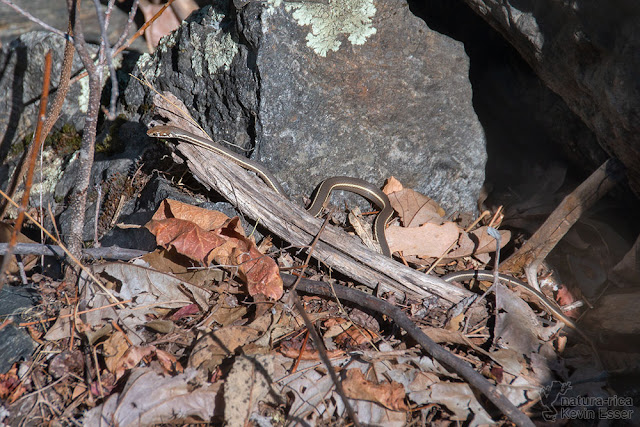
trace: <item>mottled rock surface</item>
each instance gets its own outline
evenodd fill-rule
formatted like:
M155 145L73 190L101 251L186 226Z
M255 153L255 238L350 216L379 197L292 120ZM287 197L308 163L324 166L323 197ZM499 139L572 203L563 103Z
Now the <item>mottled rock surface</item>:
M250 3L240 10L215 6L190 17L180 30L165 39L154 56L141 58L137 75L143 75L159 90L169 90L188 105L191 113L217 141L228 141L242 148L253 150L252 156L276 174L291 195L308 194L324 178L335 175L357 176L379 185L391 175L436 199L447 209L475 210L477 194L483 182L486 157L484 135L471 104L472 93L468 77L468 60L461 44L431 30L400 1L344 1L337 4L275 2L268 4ZM132 79L124 95L129 114L145 113L151 103L150 91ZM142 120L148 121L154 114L149 111Z
M6 324L0 331L0 345L2 349L0 353L0 374L5 373L16 362L27 359L30 357L37 345L26 330L18 327L14 324ZM0 315L3 319L10 318L17 324L22 320L20 314L28 311L32 309L38 299L37 294L33 289L21 287L17 287L5 285L0 291Z

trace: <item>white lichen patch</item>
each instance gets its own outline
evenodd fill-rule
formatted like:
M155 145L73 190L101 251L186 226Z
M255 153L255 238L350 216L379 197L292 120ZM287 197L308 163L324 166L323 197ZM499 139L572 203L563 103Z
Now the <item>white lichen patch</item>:
M34 182L31 189L30 196L30 205L37 208L42 207L40 203L40 197L46 200L55 192L55 188L62 178L65 164L63 158L55 153L49 148L44 148L42 162L44 166L42 170L37 169L36 174L38 178L38 182ZM15 195L15 199L20 200L24 193L24 189L20 188ZM17 217L17 213L12 208L8 214L13 218Z
M177 44L177 30L174 31L167 35L162 37L158 43L157 50L162 53L166 53L171 49ZM181 27L183 24L181 22Z
M44 150L43 162L44 166L42 173L42 177L43 181L35 184L32 189L32 194L53 194L56 186L62 178L64 169L63 164L63 159L59 156L55 155L52 150Z
M201 54L202 50L202 44L200 38L200 34L194 31L190 32L190 40L193 50L193 54L191 58L191 66L195 76L199 78L203 77L203 55Z
M340 37L344 35L354 45L361 45L365 43L368 37L376 33L376 28L372 26L372 19L376 12L373 0L328 0L328 3L304 3L286 4L285 9L289 12L293 11L292 15L299 25L311 25L311 31L306 38L308 47L324 58L329 51L337 51L341 44Z
M238 47L236 43L228 32L222 32L220 31L207 34L205 44L204 54L208 64L208 70L211 76L220 70L220 69L225 70L229 69L230 65L238 51Z

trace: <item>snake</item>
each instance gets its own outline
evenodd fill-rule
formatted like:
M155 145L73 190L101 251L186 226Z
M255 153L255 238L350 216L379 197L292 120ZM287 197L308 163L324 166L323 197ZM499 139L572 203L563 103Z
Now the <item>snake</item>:
M326 206L333 191L343 190L357 194L365 198L381 209L374 220L373 229L374 234L383 254L388 257L392 256L384 231L387 224L393 215L394 211L386 194L367 181L357 178L341 176L324 179L315 191L307 211L311 216L318 217ZM287 198L287 194L273 174L262 165L210 140L175 126L163 125L149 128L146 135L154 138L175 139L186 142L213 152L233 162L246 169L256 173L268 186L278 194Z
M320 183L315 192L307 211L311 216L318 217L326 206L333 191L342 190L355 193L362 196L380 208L373 225L374 234L383 254L389 257L392 256L385 234L385 227L393 215L394 211L386 194L367 181L357 178L341 176L337 176L326 179ZM147 135L154 138L175 139L186 142L213 152L255 173L274 191L283 197L289 198L276 177L262 165L208 139L176 126L162 125L152 127L147 131ZM500 280L513 286L522 287L532 293L549 312L553 317L562 322L577 333L594 348L592 341L576 324L573 320L564 315L560 307L553 303L542 293L527 283L505 274L498 274ZM447 282L471 280L494 281L494 275L492 271L484 270L467 270L447 274L441 278Z

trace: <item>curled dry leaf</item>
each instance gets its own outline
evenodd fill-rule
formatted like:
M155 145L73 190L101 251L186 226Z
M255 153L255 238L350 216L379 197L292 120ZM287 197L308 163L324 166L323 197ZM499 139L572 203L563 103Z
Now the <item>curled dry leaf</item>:
M0 375L0 399L10 404L14 402L26 392L27 388L23 381L22 381L18 375L18 367L15 363L9 371Z
M116 425L120 427L162 424L166 423L177 424L190 417L206 421L210 421L214 415L218 394L221 384L210 384L203 380L198 372L192 369L172 377L165 377L154 372L147 368L139 368L132 372L121 392L110 395L105 402L85 413L82 424L101 427Z
M105 357L105 365L110 372L115 373L118 367L122 364L121 360L125 353L129 349L129 345L123 332L116 331L104 342L103 346Z
M318 352L308 340L304 349L301 349L302 340L298 339L283 341L280 345L279 352L283 355L290 358L304 360L321 360ZM344 356L345 352L342 350L334 349L336 350L327 350L327 356L331 359Z
M378 341L380 338L379 334L373 330L360 326L355 325L345 319L339 318L331 318L324 322L324 326L328 329L324 337L333 337L335 343L342 348L352 347L355 346Z
M113 369L116 379L120 378L129 370L135 367L144 359L154 359L158 361L166 373L174 373L183 371L182 367L175 357L166 352L158 349L154 346L131 346L114 363Z
M392 176L388 181L384 188L384 192L388 195L391 205L398 214L404 227L417 227L423 224L428 223L441 224L446 213L434 200L422 194L411 189L404 188L400 182Z
M387 408L396 411L408 411L409 409L405 402L406 393L404 387L400 384L394 381L375 384L365 379L364 375L360 369L351 369L347 371L346 378L343 382L343 386L347 397L354 399L365 400L378 403Z
M165 248L172 247L178 252L208 266L213 262L220 265L236 267L238 275L247 285L250 296L261 294L273 299L279 299L283 293L283 286L277 264L270 258L260 253L254 243L244 235L237 218L227 219L220 224L220 216L210 211L171 200L165 200L146 226L156 237L157 244Z

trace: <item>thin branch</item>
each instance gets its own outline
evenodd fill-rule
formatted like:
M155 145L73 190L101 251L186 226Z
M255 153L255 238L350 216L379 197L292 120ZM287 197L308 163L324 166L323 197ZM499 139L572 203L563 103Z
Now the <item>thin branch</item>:
M111 96L108 114L107 113L109 120L115 120L115 111L118 94L119 94L117 77L113 60L112 50L108 36L108 24L110 17L111 8L114 2L110 1L110 5L104 15L101 10L101 5L99 0L94 0L94 3L101 34L101 44L99 66L102 66L106 60L109 71L111 83Z
M33 138L31 152L27 162L28 166L25 187L20 207L18 211L18 216L11 235L9 250L9 254L3 258L2 264L0 267L0 290L4 283L4 274L9 261L11 258L11 249L17 242L17 238L20 232L25 216L25 212L28 205L38 153L43 144L46 135L42 133L44 125L49 92L52 63L52 51L48 51L45 56L43 76L43 83L38 117L34 139Z
M346 410L351 420L356 427L361 427L355 412L347 397L341 382L334 369L328 356L326 348L322 339L316 330L313 323L307 314L303 305L297 293L296 288L302 279L302 276L311 258L311 255L318 241L320 236L325 229L329 221L330 216L327 216L324 221L322 227L316 235L313 242L310 247L305 263L295 282L290 289L290 294L294 305L301 316L310 335L317 349L321 359L325 365L338 393L343 401Z
M113 46L116 55L121 52L121 48L127 37L132 25L138 8L139 0L134 0L134 1L129 12L127 22L119 39ZM134 39L132 35L132 38L134 41L137 36Z
M171 6L171 4L176 0L169 0L153 17L143 24L139 30L123 45L116 49L115 53L116 55L123 50L127 48L139 37L144 34L146 30L155 20L159 18L166 9ZM137 7L138 0L133 3Z
M72 69L74 53L74 49L71 36L66 39L63 57L63 61L57 90L44 124L42 132L45 137L49 134L60 115L70 86L70 80ZM32 143L27 154L22 159L12 175L10 184L7 188L7 192L11 198L13 197L26 171L26 159L31 156L31 150L35 149ZM3 199L0 203L0 221L5 216L9 206L8 202ZM72 35L72 22L68 22L68 34Z
M78 11L80 0L67 0L68 10L69 16L73 23L74 37L74 45L82 61L85 68L89 74L90 80L93 73L95 75L99 70L92 59L89 53L84 35L82 23Z
M83 231L85 220L87 197L91 176L91 172L94 160L97 123L100 110L100 101L102 86L102 67L96 65L93 61L87 47L80 18L78 12L78 6L81 0L67 0L68 13L74 24L74 45L83 64L88 73L89 81L89 96L86 115L84 123L81 148L78 153L78 174L75 186L71 195L69 208L70 212L70 226L68 241L68 246L71 253L77 258L81 256L83 237ZM76 278L76 271L70 268L65 272L66 280L74 282Z
M86 248L82 250L82 259L99 259L120 260L127 261L147 254L150 252L136 249L121 248L117 246L112 246L108 247L102 247ZM33 243L17 243L13 248L12 253L18 255L27 255L50 256L64 257L66 253L60 246L47 244ZM0 256L4 255L8 253L9 244L5 243L0 243Z
M51 240L55 242L70 259L96 283L101 289L104 292L115 302L119 303L121 308L124 308L114 295L99 281L97 277L74 256L69 249L68 249L54 236L47 230L35 219L27 213L25 211L24 215L46 234ZM14 207L19 208L19 205L9 198L7 194L0 190L0 195L8 200Z

